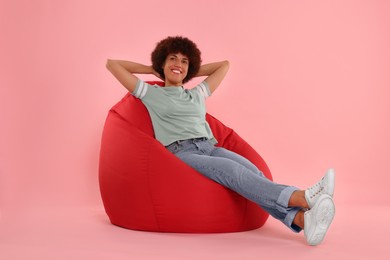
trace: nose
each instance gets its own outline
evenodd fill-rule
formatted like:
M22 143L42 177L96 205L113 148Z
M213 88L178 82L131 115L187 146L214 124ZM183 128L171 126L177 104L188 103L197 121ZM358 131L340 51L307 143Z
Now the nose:
M181 66L181 62L179 60L175 60L174 65L176 67L180 68Z

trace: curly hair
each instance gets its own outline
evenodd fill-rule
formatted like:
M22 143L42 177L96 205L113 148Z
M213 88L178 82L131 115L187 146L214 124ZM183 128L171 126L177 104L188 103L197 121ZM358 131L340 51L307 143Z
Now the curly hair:
M183 83L185 83L192 79L198 72L202 61L201 58L201 53L196 44L187 38L186 37L178 36L172 37L170 36L157 43L155 48L151 55L152 65L153 69L160 74L163 79L165 78L163 67L166 59L169 54L175 54L180 53L186 56L189 60L189 65L187 75L183 80Z

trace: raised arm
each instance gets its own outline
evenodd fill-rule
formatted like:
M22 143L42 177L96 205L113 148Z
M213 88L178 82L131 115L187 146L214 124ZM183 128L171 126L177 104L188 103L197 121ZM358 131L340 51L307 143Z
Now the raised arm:
M229 67L229 61L222 61L218 62L212 63L202 65L199 70L198 74L195 76L208 76L205 80L208 84L211 92L214 92L215 90L220 84L228 71Z
M107 68L122 85L132 93L135 90L138 79L134 74L153 74L159 77L158 73L153 70L152 66L143 65L135 62L120 60L114 60L108 59L106 65Z

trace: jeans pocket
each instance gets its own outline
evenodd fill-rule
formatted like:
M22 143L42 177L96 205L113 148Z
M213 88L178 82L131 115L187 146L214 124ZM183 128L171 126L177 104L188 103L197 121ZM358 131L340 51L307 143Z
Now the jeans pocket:
M179 150L180 146L179 148L179 144L175 143L175 144L170 145L167 147L166 147L171 153L176 154Z

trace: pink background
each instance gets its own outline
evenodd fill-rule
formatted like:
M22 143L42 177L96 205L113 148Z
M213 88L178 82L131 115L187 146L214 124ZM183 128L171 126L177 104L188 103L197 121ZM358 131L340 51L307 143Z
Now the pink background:
M385 239L390 231L388 220L390 216L389 176L390 132L390 1L363 1L332 0L328 1L226 1L208 0L186 1L100 1L0 0L0 259L75 259L79 258L112 259L198 259L208 257L216 259L258 259L263 256L311 258L352 256L356 259L383 258L390 255ZM126 92L105 69L106 58L126 59L148 64L156 42L169 35L185 35L197 43L205 63L226 59L232 64L224 82L208 101L208 111L234 129L258 151L267 162L276 181L305 188L313 183L330 167L335 167L337 176L335 199L337 211L334 223L323 244L317 248L306 247L302 234L296 235L271 218L262 229L243 233L207 235L145 233L121 229L109 224L100 200L97 175L100 136L107 112ZM192 86L202 79L195 79L186 85Z

